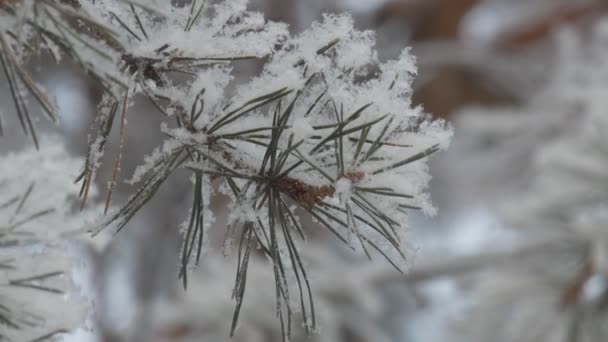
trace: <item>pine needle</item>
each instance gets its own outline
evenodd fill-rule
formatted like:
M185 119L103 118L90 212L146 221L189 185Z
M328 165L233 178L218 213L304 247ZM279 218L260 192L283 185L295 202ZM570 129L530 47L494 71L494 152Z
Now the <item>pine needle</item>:
M116 157L111 181L108 190L105 203L104 212L106 215L110 206L112 194L117 184L117 180L120 172L121 163L123 155L123 151L125 142L125 135L126 117L128 102L128 95L129 89L127 88L123 97L121 113L120 129L119 134L119 144L117 157Z

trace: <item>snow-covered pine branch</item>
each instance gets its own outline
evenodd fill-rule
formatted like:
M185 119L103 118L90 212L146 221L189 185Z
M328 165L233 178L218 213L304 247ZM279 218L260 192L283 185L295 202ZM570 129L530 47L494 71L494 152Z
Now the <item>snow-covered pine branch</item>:
M105 90L84 170L78 179L82 181L81 196L84 207L114 121L118 121L120 141L106 198L107 207L120 175L123 145L130 143L125 138L127 123L136 95L148 99L167 120L155 134L167 136L165 142L148 156L129 181L140 185L136 192L93 231L122 229L178 168L192 171L192 205L189 217L182 225L183 239L180 274L186 287L189 266L199 260L205 244L205 233L215 221L209 206L213 180L220 183L219 191L230 198L225 248L228 253L235 247L238 261L234 295L237 306L232 325L233 333L245 291L249 257L259 247L272 263L277 299L277 311L286 338L293 314L290 298L300 295L304 321L314 329L312 293L305 268L299 256L299 246L307 236L299 217L311 215L315 223L363 254L381 254L398 269L403 269L405 232L409 210L420 210L433 215L426 188L429 181L426 157L447 146L452 132L443 121L433 120L411 101L411 84L416 72L414 60L406 48L397 59L381 63L374 49L374 32L356 30L349 15L327 15L298 36L290 36L284 24L267 22L261 14L246 11L247 0L195 1L184 7L149 2L108 0L86 1L64 1L44 0L2 4L8 24L1 33L4 43L2 52L16 71L21 70L16 56L27 54L27 44L38 38L38 43L75 61ZM248 81L240 81L232 70L248 60L266 61L259 75ZM289 293L289 281L297 281L299 294Z
M62 334L83 324L91 305L87 287L83 288L86 280L82 250L76 240L82 236L84 223L94 221L96 214L92 209L88 209L78 216L74 215L74 205L77 201L77 192L73 185L74 172L82 163L81 159L70 157L59 140L47 138L42 140L40 151L30 148L17 153L0 156L0 340L17 341L28 341Z

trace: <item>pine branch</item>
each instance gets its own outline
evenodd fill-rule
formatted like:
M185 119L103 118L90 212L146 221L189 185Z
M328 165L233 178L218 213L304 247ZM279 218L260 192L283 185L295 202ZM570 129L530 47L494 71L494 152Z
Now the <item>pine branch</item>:
M84 209L103 156L116 114L120 111L118 150L106 199L107 218L91 230L94 235L110 227L115 233L123 229L179 168L192 172L192 206L184 227L179 274L186 288L189 269L203 256L213 179L231 199L229 208L235 212L226 229L227 247L236 239L238 259L233 297L237 301L230 334L235 332L246 287L248 265L253 248L259 247L271 261L277 300L276 311L285 341L290 337L294 312L289 285L295 279L302 313L309 333L314 330L316 317L308 275L300 255L299 242L306 238L306 230L299 221L300 212L307 212L336 237L369 256L374 249L400 271L407 256L402 247L403 229L407 221L407 209L430 208L423 191L428 178L420 164L445 145L450 130L441 122L433 123L438 129L420 128L430 119L411 107L410 74L414 72L413 62L407 51L394 61L377 62L370 33L356 31L349 16L328 16L298 37L290 37L284 25L266 21L258 14L246 11L231 2L212 3L192 1L189 11L168 10L134 1L110 1L112 6L86 1L41 0L32 4L35 14L27 15L17 24L24 25L54 45L90 75L104 90L84 167L76 182L80 182L81 211ZM118 183L125 138L128 100L142 94L168 119L157 134L167 136L164 142L137 171L131 180L142 184L118 210L108 212L112 194ZM51 107L21 67L4 36L0 36L8 71L13 82L18 76L48 112ZM265 67L258 77L232 88L232 68L236 63L265 58ZM15 91L15 100L23 128L27 128L29 115L20 92ZM368 71L373 68L380 70L374 75Z

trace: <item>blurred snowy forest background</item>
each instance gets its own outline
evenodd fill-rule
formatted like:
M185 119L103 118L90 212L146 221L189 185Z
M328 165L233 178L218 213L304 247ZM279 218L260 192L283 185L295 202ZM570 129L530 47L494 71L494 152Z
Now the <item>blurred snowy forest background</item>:
M249 9L262 12L270 20L287 22L292 33L302 32L325 13L351 13L359 30L375 29L380 59L397 58L402 47L409 45L418 65L413 98L425 111L450 122L455 127L451 147L431 158L431 198L439 213L434 218L414 213L407 243L411 254L405 276L398 273L379 257L370 262L320 233L304 246L303 256L314 268L313 282L318 311L325 313L318 332L307 338L301 328L293 333L292 341L406 341L410 342L563 341L608 341L608 113L608 4L603 0L252 0ZM117 237L100 236L73 249L75 268L87 269L78 286L88 299L74 303L68 298L41 299L22 286L3 295L41 303L42 316L52 318L39 329L14 337L14 341L34 340L48 331L56 331L50 338L68 341L129 341L133 322L144 313L153 316L136 326L158 341L227 341L234 304L230 297L236 263L216 252L204 256L185 293L174 274L181 240L175 225L187 215L191 199L187 177L173 177ZM85 156L87 138L102 91L66 58L57 66L47 53L39 61L31 61L31 74L58 102L61 126L38 120L39 131L52 137L42 139L42 150L53 157L47 163ZM32 197L48 176L38 163L3 155L31 148L31 139L19 132L7 81L0 80L3 135L0 139L0 186L19 183ZM282 341L275 315L275 292L263 281L273 276L269 268L251 267L247 303L241 315L235 341ZM148 155L165 137L155 135L162 118L151 114L152 105L141 99L127 129L122 175L131 175L142 159L127 157ZM135 188L121 182L115 189L114 203L123 203ZM215 196L210 206L216 210L216 226L227 220L221 196ZM99 171L99 190L114 171L110 162ZM249 65L237 74L245 80L256 72L256 65ZM70 222L51 221L65 232L78 228ZM56 187L71 187L75 197L79 187L59 178ZM54 149L59 138L68 149L68 156ZM117 149L118 137L108 139L108 149ZM95 306L95 317L73 323L90 314L89 306ZM7 256L19 260L14 249ZM0 273L4 266L0 253Z

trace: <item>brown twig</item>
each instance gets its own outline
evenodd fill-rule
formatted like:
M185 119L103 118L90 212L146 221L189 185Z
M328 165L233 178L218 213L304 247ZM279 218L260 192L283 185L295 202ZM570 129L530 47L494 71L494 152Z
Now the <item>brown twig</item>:
M336 190L333 185L322 185L318 186L310 185L298 180L288 177L282 177L272 182L272 186L279 191L287 194L299 204L308 208L312 208L320 204L325 198L334 196ZM357 184L365 178L366 174L361 171L346 172L341 178L348 178L353 184Z
M335 189L332 185L313 186L292 178L282 177L272 182L272 187L288 195L301 205L306 207L311 208L321 203L324 198L333 196Z

